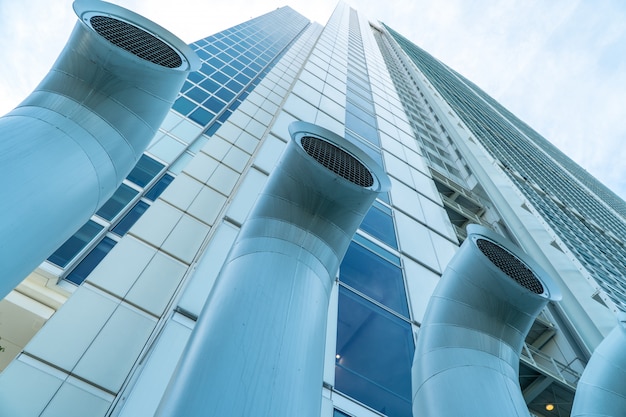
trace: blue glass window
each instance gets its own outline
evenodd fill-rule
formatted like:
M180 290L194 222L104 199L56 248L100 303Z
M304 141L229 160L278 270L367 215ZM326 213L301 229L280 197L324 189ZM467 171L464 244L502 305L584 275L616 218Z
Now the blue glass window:
M235 79L241 83L241 84L246 85L250 80L250 78L244 74L242 73L235 75Z
M335 385L336 389L377 410L391 417L411 417L411 369L414 346L410 324L368 301L340 285L339 290L339 298Z
M186 93L186 96L190 98L198 103L202 103L209 95L209 93L197 87L195 87Z
M202 87L208 91L211 92L217 91L220 87L220 84L216 83L216 82L209 78L207 78L207 79L201 82L200 85Z
M409 315L402 271L399 267L383 259L355 242L351 242L348 250L345 255L340 268L340 281L386 306L406 317Z
M239 92L240 91L243 89L243 85L235 80L232 80L227 83L226 82L226 87L235 92Z
M211 75L211 79L212 78L220 84L224 84L225 83L231 78L222 72L219 72L219 71Z
M352 417L340 411L336 409L335 408L333 415L333 417Z
M219 122L214 122L209 126L205 132L206 135L208 136L212 136L219 128L222 124Z
M130 173L127 177L127 179L136 184L142 187L145 187L164 167L164 165L144 154L140 158L135 167Z
M148 191L145 196L148 200L153 201L157 199L161 194L169 185L173 181L174 177L170 174L166 174L156 182Z
M184 97L179 97L174 103L172 107L175 110L184 115L186 115L192 110L196 107L196 104Z
M224 123L232 113L232 110L227 110L219 116L217 120L220 122Z
M145 212L148 209L149 205L143 201L139 201L120 221L112 230L112 232L118 234L116 235L122 236L128 232L128 231L135 223Z
M379 203L375 203L369 210L359 228L387 244L397 249L397 244L393 220L389 209Z
M96 214L106 220L110 221L119 213L123 210L138 193L139 192L124 184L121 184L110 199L98 210Z
M205 77L201 74L197 72L190 72L187 78L195 83L197 83L204 79Z
M226 102L230 102L235 95L235 93L234 93L229 90L225 88L222 88L215 93L215 94Z
M187 116L192 120L203 126L209 123L214 116L212 113L202 108L199 108L194 111Z
M223 72L231 77L232 77L237 74L238 71L230 65L225 67L222 70Z
M237 60L233 60L230 64L232 67L238 70L240 70L244 68L244 64Z
M207 63L203 63L200 70L199 71L206 75L209 75L215 72L216 70L217 69Z
M346 111L351 113L360 119L372 126L376 126L376 123L374 115L365 111L359 107L347 100L346 107Z
M47 260L61 267L64 267L89 244L104 227L90 220L85 224L71 237L58 248Z
M217 114L225 107L225 103L216 97L210 97L203 105L214 113Z
M366 123L362 120L355 116L350 112L346 112L346 126L364 139L376 145L379 145L378 133L376 129L372 126Z
M110 251L115 246L116 242L112 238L105 237L72 271L65 279L79 286Z

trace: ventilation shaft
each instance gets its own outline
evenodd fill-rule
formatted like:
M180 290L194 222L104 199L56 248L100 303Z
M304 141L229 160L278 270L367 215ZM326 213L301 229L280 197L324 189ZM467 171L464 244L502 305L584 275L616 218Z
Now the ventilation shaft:
M622 313L619 318L619 323L594 351L577 385L571 416L576 417L590 417L594 416L611 417L623 417L626 413L626 314Z
M536 317L548 302L560 300L560 291L542 269L517 247L484 227L472 225L467 227L468 237L450 262L429 302L418 336L412 371L413 416L444 417L476 416L495 417L530 416L519 385L519 360L525 338Z
M163 121L189 72L199 67L199 60L190 48L169 32L141 16L120 7L100 1L78 0L73 5L79 19L65 47L46 77L18 107L0 119L0 263L2 270L0 281L0 298L4 297L57 248L77 231L108 199L132 169Z
M240 231L201 314L157 412L158 416L201 416L320 417L327 313L330 293L341 261L355 232L378 193L389 189L389 180L378 164L350 142L320 127L302 122L294 122L288 127L292 138Z

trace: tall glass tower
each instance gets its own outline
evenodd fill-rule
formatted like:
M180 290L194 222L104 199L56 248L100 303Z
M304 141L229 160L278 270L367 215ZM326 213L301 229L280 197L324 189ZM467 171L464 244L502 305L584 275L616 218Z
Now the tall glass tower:
M561 287L563 301L548 306L536 320L524 344L520 365L520 386L530 412L537 416L569 416L578 379L594 349L616 324L615 314L626 309L625 259L626 204L547 141L475 85L381 22L371 21L341 2L324 26L312 22L286 6L190 44L203 63L199 70L190 74L164 123L135 167L109 201L0 304L0 313L12 319L0 323L0 414L20 416L154 416L206 303L221 303L210 295L230 250L289 141L292 122L306 122L344 138L383 167L391 181L391 190L378 196L351 241L330 290L319 398L322 417L412 416L411 365L420 326L431 294L471 223L481 224L513 241L546 270ZM271 390L284 396L291 388L275 379ZM239 351L226 352L233 362L245 360Z

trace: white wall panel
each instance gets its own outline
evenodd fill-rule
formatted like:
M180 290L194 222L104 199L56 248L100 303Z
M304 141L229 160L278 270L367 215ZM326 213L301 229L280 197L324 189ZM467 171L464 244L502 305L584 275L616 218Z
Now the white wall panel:
M113 392L117 392L120 388L132 366L137 359L151 332L156 324L156 319L122 304L114 312L80 359L73 371L74 374Z

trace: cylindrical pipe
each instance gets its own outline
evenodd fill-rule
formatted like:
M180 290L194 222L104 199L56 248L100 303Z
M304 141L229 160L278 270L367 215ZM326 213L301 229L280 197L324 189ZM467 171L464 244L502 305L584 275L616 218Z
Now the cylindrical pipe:
M619 323L594 351L578 383L574 399L571 417L598 416L606 417L622 417L626 415L626 315L621 314Z
M382 169L362 151L346 140L320 127L302 122L293 122L289 128L292 138L247 219L244 223L194 329L189 342L159 407L158 416L224 416L320 417L327 312L330 293L340 263L355 232L378 193L388 189L389 181Z
M549 301L560 299L560 292L543 270L518 248L500 236L480 226L469 225L468 237L450 262L429 302L418 336L412 371L413 405L413 416L445 417L474 416L529 416L518 381L520 355L525 338L536 317Z
M146 19L121 7L100 1L78 0L73 5L79 19L64 49L45 78L19 106L0 119L0 247L0 263L2 270L0 281L0 298L2 298L85 223L113 193L132 169L167 114L189 71L199 68L199 59L187 45L166 30Z

